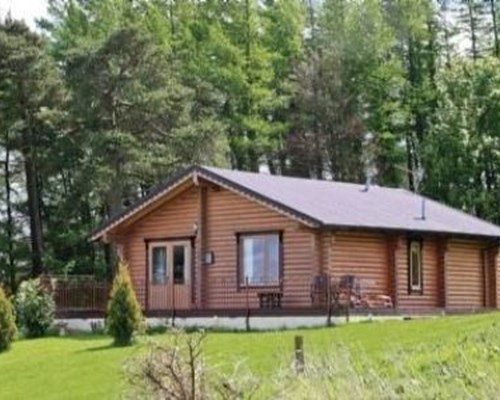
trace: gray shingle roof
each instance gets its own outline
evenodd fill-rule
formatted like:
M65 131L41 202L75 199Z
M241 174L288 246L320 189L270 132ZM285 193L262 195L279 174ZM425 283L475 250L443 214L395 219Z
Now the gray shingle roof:
M226 186L293 216L314 226L332 228L378 229L417 232L430 232L496 238L500 238L500 227L425 197L425 219L422 218L422 197L403 189L388 188L372 185L367 192L364 185L309 179L287 177L230 170L211 167L192 167L183 171L151 190L150 194L122 212L112 217L91 234L91 239L96 240L109 230L125 221L137 211L153 203L181 182L196 174L212 181Z
M409 231L435 232L496 237L500 237L500 227L425 197L425 219L422 219L422 197L403 189L388 188L372 185L367 192L364 185L318 180L277 176L222 169L210 167L202 167L206 170L253 192L259 193L270 200L286 206L326 225L334 227L379 228Z

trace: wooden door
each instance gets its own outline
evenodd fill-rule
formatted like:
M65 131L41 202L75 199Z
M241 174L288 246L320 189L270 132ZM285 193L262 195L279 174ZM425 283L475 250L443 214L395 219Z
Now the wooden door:
M150 243L149 252L149 283L150 287L149 294L149 308L155 310L190 309L191 297L191 266L192 254L190 241L181 240L179 241L167 241Z

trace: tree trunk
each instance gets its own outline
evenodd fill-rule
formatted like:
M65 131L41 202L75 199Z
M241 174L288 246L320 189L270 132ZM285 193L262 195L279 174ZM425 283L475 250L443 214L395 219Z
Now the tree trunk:
M252 87L254 83L250 71L252 59L252 46L251 23L251 9L250 0L245 0L245 45L245 71L246 77L249 87ZM247 129L246 133L250 144L246 149L247 161L248 165L247 166L250 171L257 172L259 171L260 163L259 154L256 150L258 139L258 133L253 129ZM249 94L248 93L245 102L245 115L250 116L252 112L252 107L253 105Z
M7 251L7 257L9 286L12 293L14 293L16 289L16 275L15 266L14 243L14 231L12 210L11 193L10 170L10 153L8 133L7 134L5 152L4 177L6 196L6 209L7 219L6 232L8 244Z
M311 51L312 55L311 59L313 64L312 65L313 74L312 79L313 101L316 103L315 110L321 109L319 104L318 104L320 96L320 86L323 82L323 75L322 54L321 49L317 48L316 23L315 6L311 0L308 1L309 23L311 31L311 39L312 47ZM309 171L312 171L317 179L322 179L323 175L323 153L321 136L323 132L321 124L319 120L319 115L315 115L313 118L313 129L314 139L312 159L312 166L308 166Z
M46 272L43 263L43 231L40 210L40 203L38 187L38 181L35 161L33 155L33 150L31 145L30 149L24 157L24 161L28 203L28 210L30 218L31 249L32 257L32 276L36 277L45 272Z
M490 0L490 9L492 21L494 40L494 53L495 57L500 58L500 46L497 27L496 10L496 4L495 0Z
M36 147L32 116L29 107L27 100L30 96L26 92L24 82L20 82L20 91L22 95L21 106L24 111L24 118L26 125L26 129L22 135L22 151L24 158L24 162L28 208L30 223L31 254L32 262L31 276L36 277L46 272L43 262L43 229L41 217L40 200L40 191L36 161Z
M467 3L468 7L468 11L469 23L471 34L471 40L472 56L473 60L476 60L479 56L477 48L476 26L475 22L474 11L474 5L472 0L468 0Z

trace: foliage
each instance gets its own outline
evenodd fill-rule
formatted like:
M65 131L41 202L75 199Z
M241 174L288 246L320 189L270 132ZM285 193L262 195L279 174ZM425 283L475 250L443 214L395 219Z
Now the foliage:
M478 216L500 224L500 214L497 206L500 200L500 124L498 117L500 108L499 86L500 88L500 61L495 58L487 58L474 62L465 60L450 68L441 80L437 123L432 130L424 152L425 162L433 172L425 182L425 191L456 207L472 211ZM446 160L438 155L444 152L450 156Z
M31 279L21 283L15 297L15 306L16 314L19 325L27 337L35 338L44 336L48 329L52 324L54 320L55 310L55 303L51 295L48 291L42 284L39 279Z
M143 319L140 307L135 295L130 278L127 265L120 263L118 270L113 282L113 286L111 290L106 319L106 328L108 333L112 335L116 346L126 346L132 343L134 333L137 333L141 328L143 323Z
M12 341L13 341L16 334L17 330L15 322L14 311L13 307L6 295L2 287L0 285L0 352L4 351L9 349Z
M64 93L60 84L58 71L52 59L44 53L44 42L40 36L32 32L22 23L8 19L0 22L0 96L0 119L2 119L2 140L9 162L22 160L25 178L21 183L26 196L27 206L26 214L29 220L31 245L32 274L37 275L44 272L43 245L43 224L41 218L42 176L40 172L46 165L46 157L50 151L51 140L63 116L58 108ZM10 241L14 240L16 228L13 216L13 202L14 188L12 177L14 170L6 166L4 170L5 194L8 202L7 229ZM15 260L15 245L8 249L11 263ZM14 277L11 277L11 286L15 286Z

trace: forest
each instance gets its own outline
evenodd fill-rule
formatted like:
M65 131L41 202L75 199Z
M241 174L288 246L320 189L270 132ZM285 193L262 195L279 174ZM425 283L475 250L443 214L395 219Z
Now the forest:
M196 163L277 174L363 183L367 178L380 185L408 188L498 224L500 220L500 5L494 0L62 0L49 0L49 17L39 20L36 31L6 15L0 21L0 281L13 292L22 277L44 273L110 275L111 249L88 242L88 234L104 220L148 193L149 189L180 168Z

